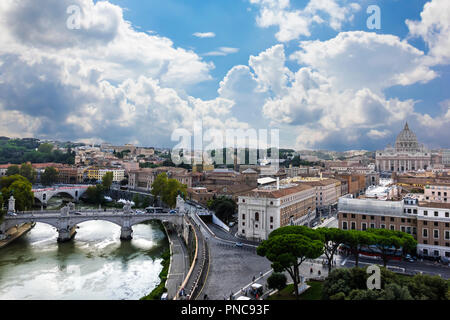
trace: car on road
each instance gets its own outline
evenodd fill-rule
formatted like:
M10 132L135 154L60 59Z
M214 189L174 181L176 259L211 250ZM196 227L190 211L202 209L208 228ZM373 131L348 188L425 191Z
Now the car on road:
M228 226L231 228L232 227L235 225L235 222L230 222Z
M136 210L135 213L138 214L145 214L145 212L141 210Z
M169 214L177 214L177 210L171 210L170 209Z
M235 247L243 247L243 244L240 242L236 242L235 245Z
M76 215L82 215L82 213L78 212L73 213Z

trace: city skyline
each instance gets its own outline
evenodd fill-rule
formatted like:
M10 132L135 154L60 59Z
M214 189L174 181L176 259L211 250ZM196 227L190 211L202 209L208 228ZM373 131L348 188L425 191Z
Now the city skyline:
M81 141L96 143L106 141L116 144L171 145L170 135L175 129L192 127L193 122L201 118L208 127L219 129L229 128L280 129L280 144L287 148L344 150L355 149L377 150L393 142L398 131L407 120L419 135L419 139L430 148L449 148L450 97L445 89L450 77L449 70L449 2L441 0L389 1L346 0L312 1L264 0L241 0L231 3L193 1L188 4L173 0L162 2L155 1L113 0L109 1L69 0L23 1L19 7L15 1L5 0L0 8L3 35L0 39L0 70L1 74L0 105L2 126L0 135ZM370 27L372 4L380 9L380 29ZM79 8L80 16L69 9Z

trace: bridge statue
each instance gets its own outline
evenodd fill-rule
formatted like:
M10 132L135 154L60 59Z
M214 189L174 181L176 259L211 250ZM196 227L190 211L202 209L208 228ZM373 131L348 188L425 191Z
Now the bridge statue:
M179 213L184 213L185 211L185 202L183 198L179 195L178 195L176 199L176 208L177 208Z
M8 203L8 213L14 213L15 211L15 201L16 201L14 197L13 196L12 194L11 196Z
M123 208L124 212L124 213L129 214L131 213L131 207L132 207L131 203L127 202L124 206Z

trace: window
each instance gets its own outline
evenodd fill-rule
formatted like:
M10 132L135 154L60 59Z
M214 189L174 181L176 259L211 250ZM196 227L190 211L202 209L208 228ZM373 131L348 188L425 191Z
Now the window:
M347 222L345 221L343 222L342 223L342 228L343 230L347 230L348 229L347 226Z
M273 229L273 225L270 225L270 229Z
M434 237L435 239L439 239L439 230L435 229L433 230L434 232Z
M395 218L393 217L391 217L390 220L391 222L395 222Z
M351 218L356 218L356 215L355 214L351 214Z
M417 214L417 209L414 209L413 212L415 214Z
M445 227L448 228L450 227L450 223L445 223Z
M428 216L428 211L424 211L424 216Z
M270 223L273 223L273 217L270 217Z
M245 226L245 222L242 222L242 226Z
M242 199L242 202L245 203L245 199Z
M245 234L245 230L243 228L242 230L242 234ZM245 201L244 200L244 202L245 202Z
M406 232L409 234L411 234L411 227L408 226L406 229Z
M401 231L404 232L405 232L405 226L401 226Z
M390 225L390 230L394 230L393 231L395 230L395 225L390 224L392 225Z
M445 240L450 240L450 231L446 230L445 233Z
M446 218L450 217L449 216L449 212L446 212L445 215Z
M259 222L259 214L257 211L255 214L255 221L258 222Z
M243 221L244 219L245 221L245 217L246 217L244 213L242 216Z
M423 224L426 225L427 225L427 221L424 221Z
M381 218L381 221L385 221L385 217L383 215Z
M438 226L438 222L434 222L434 226Z
M342 218L347 218L347 214L345 213L344 212L342 216L344 217Z
M427 257L428 253L428 249L423 249L423 255L426 255Z
M425 244L428 244L428 241L427 240L423 240L424 245Z
M381 224L380 227L381 229L385 229L387 227L383 224Z
M256 230L258 227L257 223L255 226Z
M437 211L435 211L434 214L435 217L438 217L439 215Z
M404 223L405 221L404 217L403 219L402 217L401 222Z
M354 230L356 229L356 222L351 222L351 229Z
M439 256L439 251L438 250L434 250L434 256Z
M416 227L413 227L413 234L416 235L417 231Z
M366 215L362 215L362 219L366 219Z
M375 228L375 224L371 223L370 226L370 228L374 229Z
M362 229L363 231L367 230L367 223L362 223Z
M374 220L376 218L373 216L371 216L371 220Z
M410 208L406 211L409 213L411 213L411 209Z
M424 228L423 231L423 237L426 238L428 237L428 229Z

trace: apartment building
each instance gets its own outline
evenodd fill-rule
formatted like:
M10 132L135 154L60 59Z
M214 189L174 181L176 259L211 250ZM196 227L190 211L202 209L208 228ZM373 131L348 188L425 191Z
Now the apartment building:
M238 231L241 236L251 240L260 241L267 239L269 234L274 230L281 227L289 225L303 225L308 223L315 215L315 188L304 184L288 184L284 185L261 187L253 190L247 194L238 197L238 205L239 209L238 218Z
M159 167L157 168L146 168L138 170L134 170L129 172L129 188L137 190L145 191L149 192L154 181L158 175L162 173L166 173L169 178L178 180L181 184L185 184L188 188L192 187L192 174L187 170L183 168L169 167Z
M424 202L417 199L406 198L400 201L388 201L369 199L356 199L349 197L340 197L338 207L338 214L339 228L345 230L366 230L369 228L382 228L410 233L418 241L417 254L425 256L443 257L450 258L450 204L446 203Z
M67 184L75 184L82 183L84 179L84 174L86 170L86 168L69 167L61 167L63 168L58 168L58 183Z
M450 203L450 183L446 184L440 184L426 185L424 188L424 200L432 202L445 203Z
M87 175L88 179L91 179L102 180L102 179L106 173L111 172L113 173L113 182L119 182L125 179L125 170L123 169L109 168L90 168L88 169L87 170Z

